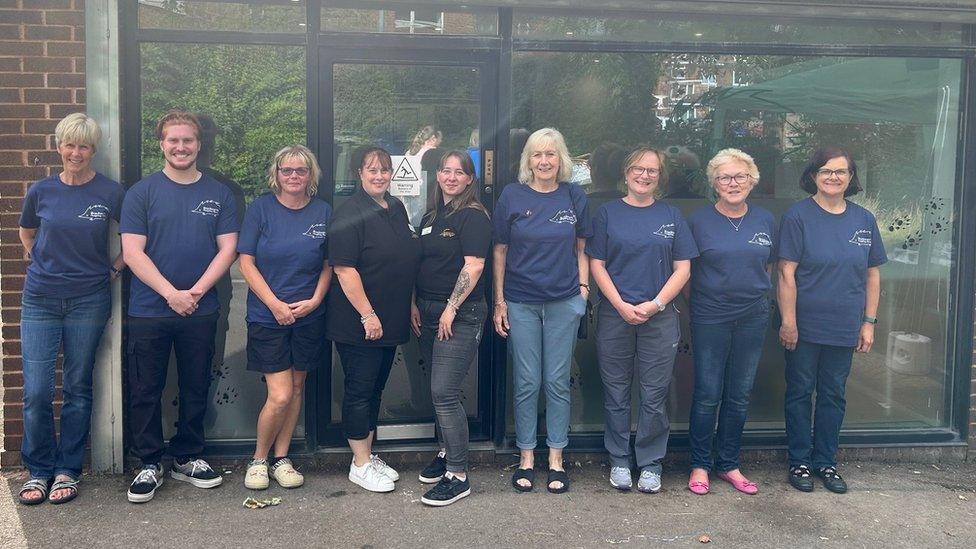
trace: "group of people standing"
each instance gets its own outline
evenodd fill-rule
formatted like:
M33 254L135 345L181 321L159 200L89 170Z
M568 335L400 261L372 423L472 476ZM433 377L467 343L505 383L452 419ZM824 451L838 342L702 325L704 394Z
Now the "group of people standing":
M127 266L132 273L127 314L127 418L130 451L143 462L126 495L134 503L151 501L163 480L163 450L173 457L170 477L209 489L224 480L201 456L218 310L214 286L237 258L247 285L247 369L263 374L268 396L258 418L256 447L243 481L250 489L302 486L304 479L288 457L308 372L319 366L334 341L344 374L341 422L353 456L347 478L370 492L392 492L401 475L373 452L381 399L398 346L417 336L423 360L431 366L431 393L440 450L418 477L433 486L420 500L427 505L445 506L469 495L467 416L461 402L461 385L478 351L488 316L499 337L507 338L513 369L515 427L520 459L511 484L519 492L534 490L539 394L544 388L548 492L563 493L571 487L561 454L569 441L570 367L581 318L587 313L591 276L600 291L596 337L605 406L605 443L611 461L610 484L623 491L633 488L632 460L636 460L638 491L658 492L669 433L666 404L679 336L677 297L684 291L691 301L695 386L690 425L692 468L687 487L696 494L708 493L710 471L748 495L759 490L738 468L739 444L771 309L771 268L778 263L779 335L786 352L786 423L792 486L810 492L816 474L832 492L847 490L834 461L844 409L844 389L854 351L870 351L885 252L872 214L844 198L859 191L856 166L845 150L824 148L813 155L800 184L812 196L791 206L778 227L771 213L746 201L760 175L750 155L735 149L721 150L708 165L707 175L719 200L684 219L678 209L656 198L667 182L666 158L659 149L639 145L619 166L627 194L590 211L582 188L567 182L573 165L562 134L548 127L531 134L521 153L517 184L505 186L491 215L479 199L476 166L466 150L440 155L433 200L419 227L411 227L403 204L389 193L393 167L390 153L377 146L360 151L352 166L361 184L336 211L317 197L320 169L313 153L301 144L282 148L268 165L268 193L252 201L240 223L232 191L196 166L202 126L193 114L174 110L161 117L155 130L166 165L125 191L90 167L99 139L98 125L84 114L69 115L57 126L56 139L64 170L31 186L25 199L19 231L29 265L23 294L24 434L22 457L32 476L19 493L24 504L63 503L76 498L90 420L94 353L110 311L109 282ZM170 356L175 351L179 382L179 422L166 449L160 407ZM62 345L65 357L60 441L55 434L52 409L55 363ZM122 236L122 254L110 258L107 239L114 219ZM636 377L640 406L632 453L630 403ZM485 267L491 257L491 293ZM811 423L813 389L818 395Z

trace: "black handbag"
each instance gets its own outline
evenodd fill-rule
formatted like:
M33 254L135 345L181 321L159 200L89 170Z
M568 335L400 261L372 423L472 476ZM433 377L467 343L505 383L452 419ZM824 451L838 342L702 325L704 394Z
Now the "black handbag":
M593 316L592 309L592 304L588 299L586 300L585 313L581 318L577 333L577 339L584 340L588 338L588 328Z

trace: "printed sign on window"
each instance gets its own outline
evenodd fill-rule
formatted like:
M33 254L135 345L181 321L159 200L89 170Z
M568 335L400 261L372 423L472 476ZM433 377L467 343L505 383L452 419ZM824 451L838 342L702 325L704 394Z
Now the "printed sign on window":
M394 167L389 194L394 196L403 197L413 197L421 195L421 182L425 180L421 167L420 158L415 156L392 156L392 162Z

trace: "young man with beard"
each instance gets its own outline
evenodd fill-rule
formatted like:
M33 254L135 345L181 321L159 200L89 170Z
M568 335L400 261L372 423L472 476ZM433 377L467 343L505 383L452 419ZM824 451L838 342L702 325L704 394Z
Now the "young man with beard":
M201 127L194 114L173 110L160 119L155 130L165 160L164 169L146 177L130 188L123 203L120 228L124 256L134 275L131 282L128 312L128 417L133 453L142 460L142 468L128 489L128 501L136 503L149 502L162 482L161 458L164 450L161 415L161 401L171 351L175 349L179 379L179 418L176 435L170 440L168 453L173 457L171 477L201 488L216 488L223 480L200 456L204 447L204 416L206 412L218 310L217 294L213 287L234 262L239 225L234 198L228 187L197 169Z

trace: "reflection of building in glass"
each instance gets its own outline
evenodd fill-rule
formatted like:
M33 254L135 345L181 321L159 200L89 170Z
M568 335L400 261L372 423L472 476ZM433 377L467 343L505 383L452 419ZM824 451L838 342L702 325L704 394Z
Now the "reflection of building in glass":
M652 96L658 101L655 107L655 114L665 129L670 122L678 120L689 121L706 118L712 109L708 106L699 102L700 98L708 92L720 87L731 87L744 84L737 81L736 68L736 55L705 55L679 54L666 57L662 62L661 71Z

